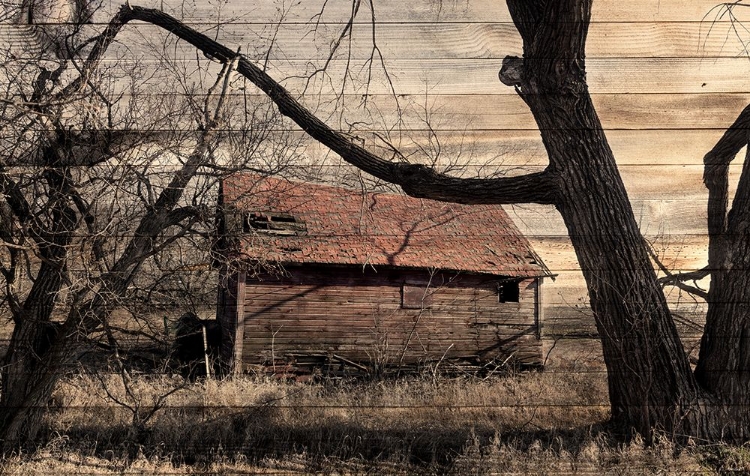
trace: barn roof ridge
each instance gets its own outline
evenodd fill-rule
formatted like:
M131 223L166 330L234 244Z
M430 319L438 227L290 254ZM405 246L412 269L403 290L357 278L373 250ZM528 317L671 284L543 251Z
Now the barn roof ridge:
M347 265L422 268L495 275L509 277L530 277L551 276L550 272L505 211L500 205L466 205L436 201L383 192L365 192L329 185L294 181L277 177L242 172L225 177L221 189L225 215L233 214L235 226L232 232L228 227L224 233L235 234L233 258L292 264Z

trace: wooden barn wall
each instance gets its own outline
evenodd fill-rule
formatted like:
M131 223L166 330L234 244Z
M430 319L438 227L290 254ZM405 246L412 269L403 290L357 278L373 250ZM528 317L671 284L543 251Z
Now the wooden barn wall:
M245 278L245 272L228 272L224 266L219 273L219 285L216 316L220 323L222 335L220 357L223 363L233 370L241 370L235 364L241 357L235 344L242 341L242 327L238 325L238 317L243 311L244 306Z
M369 366L411 366L448 359L458 359L470 362L504 360L510 356L523 364L538 365L541 361L541 346L535 313L536 279L521 281L519 302L498 302L497 279L467 275L430 274L426 271L372 270L363 271L361 267L307 268L289 268L289 276L282 279L248 279L245 290L243 360L247 364L269 364L295 361L294 356L324 355L345 359ZM402 307L402 292L412 296L409 308Z
M368 2L364 2L350 42L346 40L325 73L308 82L307 76L326 63L330 46L343 28L351 11L352 1L307 0L299 2L229 0L225 2L166 0L131 1L135 4L160 7L235 49L240 46L332 126L350 130L371 145L375 134L386 136L415 161L426 149L441 166L456 159L469 175L484 172L489 164L514 171L545 167L545 154L533 118L514 91L500 83L496 77L504 56L522 54L520 41L504 2L495 0L376 0L375 9L377 50L373 49ZM706 264L706 191L702 183L702 158L750 100L750 63L747 50L727 16L717 16L717 0L595 0L587 44L587 66L590 89L642 229L664 261L673 271L696 269ZM548 331L586 326L593 332L593 322L586 313L586 292L578 264L559 216L551 206L508 207L514 219L558 278L544 288ZM137 61L140 68L157 67L155 48L159 48L164 34L148 24L131 24L121 34L120 48L113 50L111 61ZM302 156L336 180L348 170L324 148L311 143ZM182 43L165 52L191 71L211 63ZM668 289L672 305L700 313L701 307ZM99 28L123 2L111 1L95 16ZM0 41L23 41L24 31L2 27ZM166 95L179 90L160 83L155 89ZM750 15L749 8L734 9L735 16ZM352 73L344 84L342 72L348 64ZM734 165L731 174L736 182L741 165ZM361 81L374 71L369 88ZM384 81L383 65L392 83Z

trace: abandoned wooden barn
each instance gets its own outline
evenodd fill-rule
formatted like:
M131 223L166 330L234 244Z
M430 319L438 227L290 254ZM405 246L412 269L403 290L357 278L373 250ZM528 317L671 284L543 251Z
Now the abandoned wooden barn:
M369 371L387 368L413 368L432 363L473 367L511 362L524 366L541 366L542 301L540 285L549 272L501 206L470 206L444 203L385 193L369 193L327 186L238 173L224 180L220 190L219 223L221 233L218 248L223 260L217 316L223 331L222 357L236 373L259 366L285 372L300 371L319 364L327 369Z

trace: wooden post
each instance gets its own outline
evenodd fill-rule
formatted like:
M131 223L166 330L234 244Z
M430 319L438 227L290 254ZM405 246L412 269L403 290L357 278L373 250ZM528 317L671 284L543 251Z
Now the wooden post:
M245 271L239 271L236 276L237 277L236 290L236 307L234 317L235 329L234 329L232 369L233 374L238 375L242 373L243 367L243 346L245 322L245 314L244 310L246 295L246 284L247 276Z
M209 357L208 352L207 331L205 322L202 322L201 326L202 326L203 343L206 374L207 378L211 379L211 374Z
M544 317L543 297L542 293L543 291L542 287L544 278L542 277L536 278L535 301L535 315L537 331L537 338L541 339L543 335Z

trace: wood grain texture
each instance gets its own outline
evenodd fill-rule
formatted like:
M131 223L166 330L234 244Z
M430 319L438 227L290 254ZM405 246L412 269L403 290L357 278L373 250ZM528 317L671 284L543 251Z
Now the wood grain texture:
M245 2L231 1L219 8L205 0L187 3L180 0L143 0L132 4L155 8L163 7L168 13L187 20L203 22L215 22L219 19L226 21L265 22L277 21L279 14L284 11L286 22L308 22L320 13L323 0L312 0L297 3L285 10L281 10L283 4L279 2L255 0ZM382 0L374 3L376 20L380 22L413 23L431 22L485 22L489 19L500 22L511 22L505 3L491 0L420 1L404 2L393 0ZM615 0L603 0L593 3L592 22L646 22L683 21L696 22L713 19L715 15L710 12L718 2L710 0L698 0L687 2L680 0L636 0L628 2L619 2ZM351 14L351 1L335 1L327 4L323 17L324 21L345 21ZM369 10L363 10L360 21L365 23L370 21ZM119 8L120 2L112 2L109 9ZM108 13L106 9L101 12L102 17Z
M308 94L300 97L300 101L333 124L337 124L339 116L351 123L356 123L355 131L375 131L382 134L396 126L418 139L431 130L441 133L440 138L448 143L457 132L491 132L495 133L537 131L537 127L525 104L516 95L500 94L443 94L427 98L419 94L407 94L396 98L387 94L369 95L363 106L363 96L350 94L340 98L329 95ZM594 94L593 99L606 131L658 131L667 134L671 131L695 131L716 130L719 135L733 121L736 114L750 102L750 92L733 93L670 93L656 94L644 93L634 94L602 93ZM256 94L245 96L236 93L233 98L238 101L247 99L250 104L261 105L265 103L265 96ZM138 96L140 101L161 101L166 94L151 94L147 92ZM122 102L130 100L130 94L123 94ZM185 97L181 94L170 93L168 97ZM482 140L470 136L465 142ZM287 125L287 129L296 130L292 125Z
M373 94L388 95L395 91L396 95L515 95L514 89L504 86L497 78L502 59L426 59L422 60L390 58L384 62L392 84L388 82L381 68L375 68L368 88L366 86L370 71L361 64L350 65L344 60L332 60L324 74L319 74L310 82L309 78L324 65L301 60L290 60L282 62L270 62L265 70L291 92L306 91L317 94ZM587 59L588 83L591 91L596 94L656 94L749 93L750 89L746 80L750 67L750 62L744 57L720 58L591 58ZM161 64L144 57L138 64L147 72L161 68ZM158 90L164 79L156 76L151 82L143 82L149 89ZM341 85L348 66L350 66L347 83L343 90ZM130 84L123 81L121 89Z
M743 54L742 43L733 39L732 23L724 21L715 24L706 22L649 22L595 23L590 28L587 52L588 58L695 58L707 61L717 57L734 58ZM466 59L501 59L508 55L518 55L522 52L520 38L512 22L465 22L431 23L385 23L377 25L375 43L386 61L398 58L407 60ZM317 32L311 32L311 25L296 23L256 23L239 22L219 25L191 23L194 28L228 45L241 46L246 55L261 61L268 59L272 64L291 60L323 63L331 54L331 40L340 34L343 25L336 23L319 24ZM165 32L146 24L133 24L121 32L116 43L111 47L113 55L149 58L161 55L164 44L168 45L169 56L174 59L195 60L195 49L184 43L174 43ZM372 32L369 25L361 25L353 30L351 42L347 41L332 57L340 59L349 58L358 63L368 59L374 54ZM0 24L0 42L29 44L35 35L31 27ZM38 50L24 52L28 57Z
M594 23L590 28L587 50L588 58L697 58L709 60L716 57L735 57L742 53L741 43L727 39L727 33L732 34L730 22L632 22L618 23ZM381 23L377 25L375 42L386 59L503 59L507 54L521 54L521 39L512 23L486 19L482 22ZM312 34L310 25L297 23L249 23L241 22L218 25L191 23L193 27L228 45L241 45L248 54L264 59L270 46L269 59L273 62L289 60L318 61L327 59L331 53L331 39L340 33L343 25L336 23L323 23ZM156 53L166 34L150 25L134 24L121 33L119 39L120 49L135 55L147 57ZM369 25L361 25L354 28L351 42L347 41L335 55L338 59L348 57L359 61L367 59L373 54L372 30ZM183 59L195 59L195 50L188 45L181 43L170 47L170 56ZM28 32L28 28L11 33L21 37Z
M289 268L289 277L281 280L248 280L245 290L243 360L247 364L272 364L277 360L294 361L292 354L335 354L355 362L413 366L443 358L471 359L482 361L513 356L530 365L541 362L541 349L535 315L536 284L532 278L519 283L519 302L499 302L496 277L464 275L430 275L424 271L397 269L365 273L356 267L306 267ZM402 305L402 294L407 287L412 291L422 289L425 297L422 308L407 308Z

